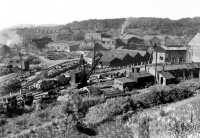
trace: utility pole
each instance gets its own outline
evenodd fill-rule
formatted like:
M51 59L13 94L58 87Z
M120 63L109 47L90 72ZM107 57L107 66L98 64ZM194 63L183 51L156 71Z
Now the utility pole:
M156 57L155 70L155 83L154 81L155 85L157 81L157 44L155 42L154 46L153 46L156 53Z

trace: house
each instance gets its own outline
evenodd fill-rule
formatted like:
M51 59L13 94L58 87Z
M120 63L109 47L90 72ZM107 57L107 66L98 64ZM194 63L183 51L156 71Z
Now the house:
M200 33L199 32L189 41L188 45L189 47L188 58L189 62L200 62L200 53L199 55L200 51Z
M165 85L172 84L176 82L176 78L169 72L161 72L159 73L159 77L158 81L159 79L159 84Z
M120 78L115 78L113 87L116 88L120 89L119 90L123 91L128 88L129 90L133 89L135 85L135 81L131 79L124 77Z
M111 35L109 35L105 33L104 33L101 31L95 31L97 32L93 32L87 33L85 35L85 40L88 41L94 40L98 41L102 41L102 39L107 38L111 38Z
M139 36L128 34L127 35L123 35L120 39L122 40L120 42L119 39L116 43L116 45L117 45L124 46L125 48L125 49L140 50L140 49L145 47L145 43L143 39L142 40ZM119 46L115 46L117 47Z
M116 44L116 40L112 38L112 36L106 33L104 33L100 31L95 31L97 32L86 33L85 36L85 41L81 43L81 49L84 50L93 50L94 48L94 41L98 43L100 45L101 45L102 48L100 49L115 49Z
M156 56L157 58L157 63L166 63L166 62L174 64L177 63L187 63L188 61L187 54L188 48L186 46L182 45L169 45L167 46L157 46L153 51L153 59L152 63L156 63Z

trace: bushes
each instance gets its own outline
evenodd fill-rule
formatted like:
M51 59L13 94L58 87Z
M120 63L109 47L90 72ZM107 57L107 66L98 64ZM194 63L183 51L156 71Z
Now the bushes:
M7 122L7 120L5 119L0 119L0 127L6 124Z
M93 107L88 110L90 111L86 114L85 121L88 124L97 124L110 119L115 115L123 113L123 111L128 111L128 109L126 108L132 107L133 102L132 101L130 98L131 97L117 97L119 98L110 99L105 102L107 103L100 104Z
M188 86L186 86L183 84L177 84L179 85L171 86L156 86L151 89L150 92L138 94L139 95L133 95L132 98L135 104L139 104L140 107L144 108L148 108L156 105L169 103L177 101L188 98L189 97L193 96L193 95L195 91Z

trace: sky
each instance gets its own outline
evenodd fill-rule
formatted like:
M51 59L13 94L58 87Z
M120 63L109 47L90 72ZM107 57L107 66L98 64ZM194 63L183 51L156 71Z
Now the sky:
M91 19L119 18L136 17L157 17L174 19L178 19L188 17L193 17L200 16L200 0L0 0L0 30L13 26L25 24L32 24L36 25L49 24L49 25L54 24L66 24L73 21L77 21Z

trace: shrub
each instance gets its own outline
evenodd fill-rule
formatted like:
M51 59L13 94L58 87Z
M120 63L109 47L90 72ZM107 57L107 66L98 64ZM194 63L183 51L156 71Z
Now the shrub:
M88 124L97 124L102 122L106 120L110 120L114 115L117 115L123 113L125 111L127 111L126 107L131 107L133 102L132 101L130 97L121 97L119 98L115 98L107 100L106 103L100 104L93 107L88 110L90 111L86 114L85 121Z
M148 108L156 105L169 103L177 101L188 98L189 97L193 96L193 95L198 87L191 87L191 85L185 85L184 83L182 84L175 85L169 86L156 86L152 87L149 92L143 93L137 95L133 95L132 98L132 99L134 102L133 108Z
M150 119L146 117L145 117L139 120L139 136L137 137L142 138L150 138L149 129L149 123Z
M7 123L7 120L5 119L0 119L0 127L1 127Z
M50 111L48 109L46 110L41 111L36 114L39 119L43 122L49 121L50 119Z

